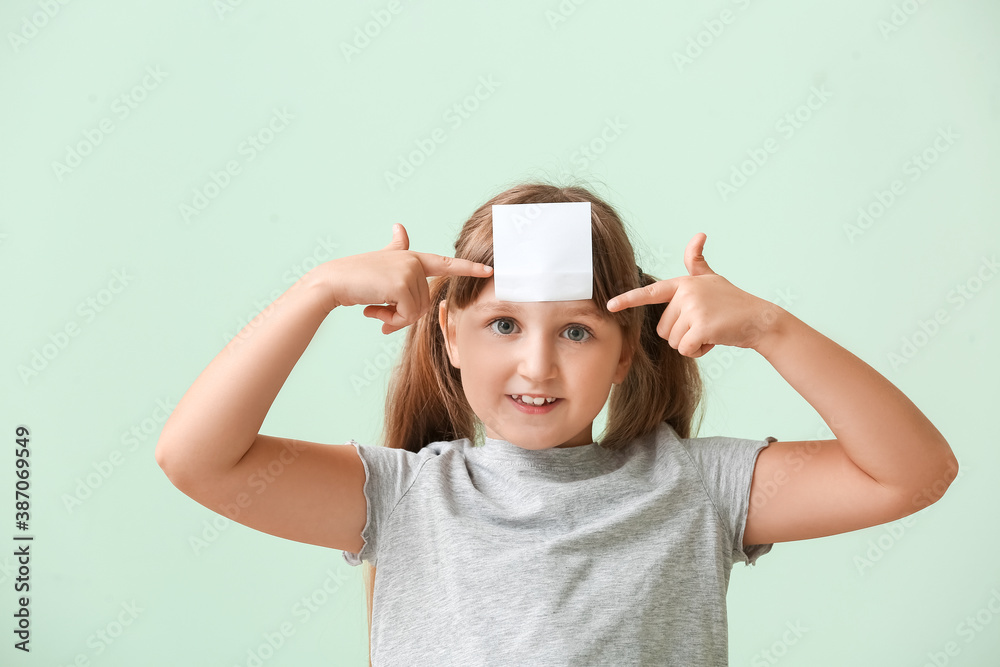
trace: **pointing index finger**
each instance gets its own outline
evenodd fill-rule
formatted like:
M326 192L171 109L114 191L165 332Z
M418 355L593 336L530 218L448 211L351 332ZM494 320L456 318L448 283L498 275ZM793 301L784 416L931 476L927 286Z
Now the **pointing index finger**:
M610 312L616 312L627 308L651 304L669 302L676 290L676 279L669 279L652 283L643 287L636 288L620 294L609 301L607 307Z
M424 267L425 275L430 276L461 275L476 277L492 277L493 268L484 264L460 258L427 253L417 252L416 254Z

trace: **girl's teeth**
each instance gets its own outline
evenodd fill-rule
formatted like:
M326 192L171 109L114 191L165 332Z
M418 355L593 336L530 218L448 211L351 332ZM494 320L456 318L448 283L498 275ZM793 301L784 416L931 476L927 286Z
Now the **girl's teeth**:
M528 405L540 406L546 403L551 403L555 401L555 398L529 397L523 397L519 395L512 395L513 399Z

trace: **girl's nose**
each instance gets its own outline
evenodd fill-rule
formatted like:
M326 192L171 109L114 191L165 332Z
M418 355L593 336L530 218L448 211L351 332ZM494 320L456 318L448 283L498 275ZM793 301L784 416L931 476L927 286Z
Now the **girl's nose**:
M558 373L558 362L555 343L538 336L525 338L518 352L519 356L518 369L520 374L536 383L540 383L555 377Z

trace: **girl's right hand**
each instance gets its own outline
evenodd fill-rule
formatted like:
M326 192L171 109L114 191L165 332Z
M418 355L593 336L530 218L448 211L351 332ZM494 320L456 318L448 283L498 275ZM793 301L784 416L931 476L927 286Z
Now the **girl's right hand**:
M333 283L335 305L344 306L367 304L390 304L386 305L368 305L363 312L364 316L383 321L382 334L389 334L416 322L430 307L430 292L427 278L432 276L461 275L483 278L492 277L492 267L462 259L434 254L410 251L408 237L403 225L394 226L392 241L382 250L339 258L326 263L330 266L327 275Z

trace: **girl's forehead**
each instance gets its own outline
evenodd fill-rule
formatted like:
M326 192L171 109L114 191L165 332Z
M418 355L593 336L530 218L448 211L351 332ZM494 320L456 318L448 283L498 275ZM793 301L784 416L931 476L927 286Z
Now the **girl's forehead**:
M501 301L496 299L492 277L490 278L476 300L466 309L474 314L495 313L524 314L570 316L591 316L604 319L606 314L602 313L592 299L561 301L537 301L523 302Z

